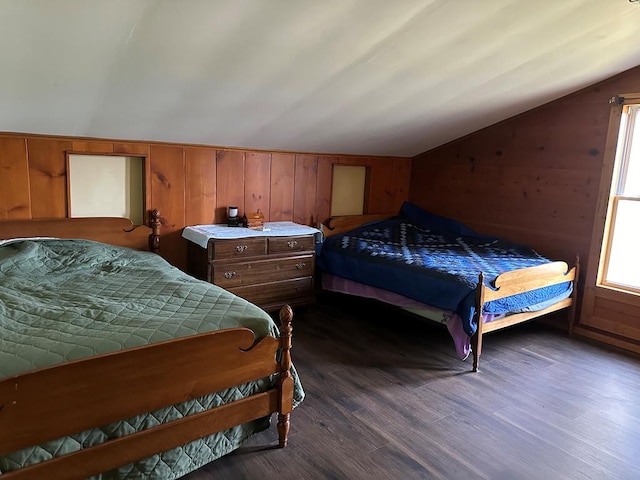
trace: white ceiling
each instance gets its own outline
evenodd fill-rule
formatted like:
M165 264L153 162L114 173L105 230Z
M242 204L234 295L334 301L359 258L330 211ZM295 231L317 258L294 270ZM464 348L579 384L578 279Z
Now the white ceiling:
M107 0L0 0L0 131L165 141L279 150L412 156L640 64L640 5L623 0Z

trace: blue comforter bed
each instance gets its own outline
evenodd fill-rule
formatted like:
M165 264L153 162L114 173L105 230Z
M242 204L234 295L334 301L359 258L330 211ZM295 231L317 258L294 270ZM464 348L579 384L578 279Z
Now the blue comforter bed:
M325 272L355 281L394 292L435 307L456 312L462 318L464 331L470 336L475 333L477 326L474 320L475 290L477 286L479 273L482 272L488 286L500 273L543 264L550 261L530 248L497 238L477 234L455 220L432 214L405 201L399 216L365 225L348 232L328 237L319 248L316 264ZM572 289L571 281L558 285L546 287L486 303L482 313L496 314L533 309L546 302L569 296Z

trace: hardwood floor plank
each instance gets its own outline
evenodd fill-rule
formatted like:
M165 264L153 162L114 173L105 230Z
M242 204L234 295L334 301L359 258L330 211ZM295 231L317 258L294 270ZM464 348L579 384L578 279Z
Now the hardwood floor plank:
M451 449L438 438L434 437L430 434L434 421L421 418L422 411L408 410L401 405L396 408L389 409L382 414L380 409L368 408L357 412L353 415L361 421L370 424L382 434L386 434L392 443L405 451L421 465L425 471L442 478L489 478L471 463L457 453L457 449Z
M500 478L525 479L570 479L603 478L584 475L592 469L579 458L569 457L563 452L539 441L536 437L494 416L471 414L462 410L460 412L442 419L430 426L430 434L470 463L490 479Z
M594 472L601 472L600 478L633 478L631 472L638 469L633 464L637 459L637 450L632 457L628 457L625 446L629 444L627 436L632 436L637 430L620 431L617 425L615 435L603 421L589 422L581 422L571 421L560 415L554 415L544 411L533 411L512 406L494 415L499 418L535 437L541 442L547 443L553 448L565 452L568 457L577 457L589 465Z
M389 373L375 368L368 368L348 367L337 372L332 372L329 377L329 383L326 387L346 393L346 401L351 407L351 413L368 408L375 408L379 414L381 410L388 411L397 411L410 413L419 411L422 418L428 418L430 422L441 418L451 412L447 410L443 412L433 408L414 393L414 389L409 385L405 384ZM338 401L333 393L330 400Z

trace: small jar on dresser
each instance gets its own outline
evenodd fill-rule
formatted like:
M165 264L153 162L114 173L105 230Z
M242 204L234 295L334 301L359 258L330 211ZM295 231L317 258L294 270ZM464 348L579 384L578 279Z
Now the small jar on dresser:
M267 311L274 311L286 304L293 306L308 304L315 302L314 277L316 236L320 230L291 222L266 222L263 230L253 230L246 228L221 225L199 225L185 228L182 235L189 241L188 269L190 274L219 286L259 306Z

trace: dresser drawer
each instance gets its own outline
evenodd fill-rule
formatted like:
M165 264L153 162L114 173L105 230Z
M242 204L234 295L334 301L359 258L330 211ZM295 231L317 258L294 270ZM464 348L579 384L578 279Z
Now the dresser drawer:
M315 248L315 236L306 236L276 237L268 237L268 253L272 254L275 253L284 253L304 251L313 251Z
M246 299L251 302L260 306L289 303L295 301L296 298L313 295L313 277L306 277L297 279L271 283L233 288L227 289L231 292Z
M308 277L313 275L314 269L314 255L300 255L291 257L238 262L221 262L217 261L211 264L213 283L222 287L227 288L292 279L300 277Z
M210 260L219 259L241 258L266 254L267 250L267 238L242 238L244 239L220 240L210 241Z

